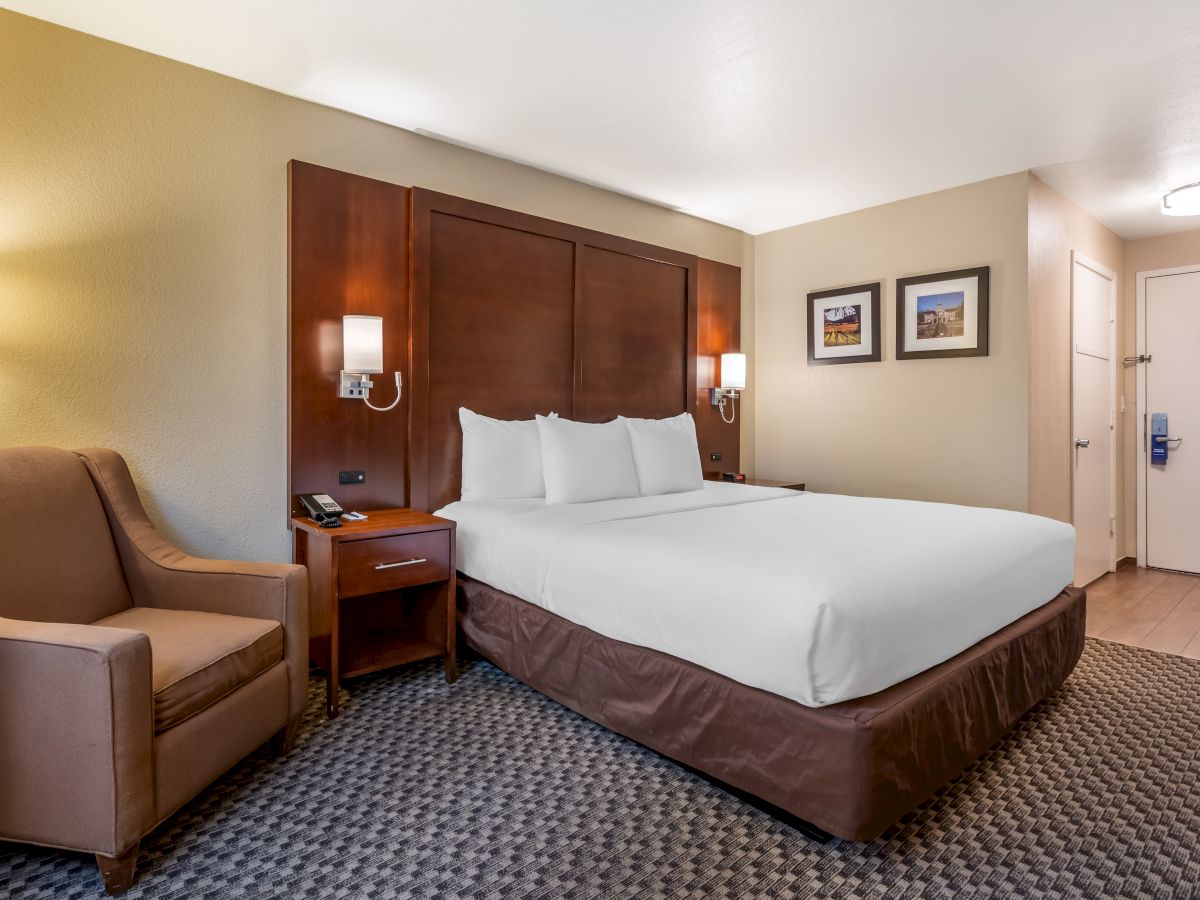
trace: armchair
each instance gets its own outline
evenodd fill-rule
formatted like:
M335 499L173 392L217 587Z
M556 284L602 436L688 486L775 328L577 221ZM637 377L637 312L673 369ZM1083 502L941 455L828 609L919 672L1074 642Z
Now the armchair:
M140 839L239 760L270 739L278 752L288 752L305 704L307 689L307 585L305 569L294 565L212 561L193 557L172 546L149 522L123 459L111 450L0 449L0 487L13 522L0 543L0 838L94 853L108 893L121 893L132 884Z

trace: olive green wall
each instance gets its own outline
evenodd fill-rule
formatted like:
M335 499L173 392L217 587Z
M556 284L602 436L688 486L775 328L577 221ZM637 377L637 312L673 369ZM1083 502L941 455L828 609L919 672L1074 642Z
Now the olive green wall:
M250 85L13 13L0 13L0 445L112 446L127 456L153 515L175 539L194 552L238 558L288 559L286 520L286 163L291 157L406 185L415 184L741 265L743 235L736 230Z

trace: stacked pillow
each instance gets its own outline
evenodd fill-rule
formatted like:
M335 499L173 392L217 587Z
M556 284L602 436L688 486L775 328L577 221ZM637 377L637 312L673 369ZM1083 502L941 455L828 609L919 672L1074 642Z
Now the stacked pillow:
M604 424L581 423L551 415L524 421L507 421L492 419L462 408L459 415L463 431L462 500L545 497L548 505L575 503L701 490L703 481L694 421L689 413L661 420L620 417Z
M503 499L542 497L546 495L539 433L535 421L511 421L495 419L478 414L464 407L458 410L463 434L461 499L466 500Z
M639 496L639 483L628 430L620 418L600 425L538 416L536 420L540 436L545 478L547 505L553 505L632 497Z
M703 488L703 478L694 419L690 414L686 413L662 420L618 417L625 425L629 434L641 495L645 496L699 490Z

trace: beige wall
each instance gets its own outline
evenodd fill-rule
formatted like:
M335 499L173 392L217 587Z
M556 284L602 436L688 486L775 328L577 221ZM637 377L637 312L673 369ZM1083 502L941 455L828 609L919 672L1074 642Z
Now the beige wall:
M1124 262L1124 308L1122 312L1122 356L1136 355L1136 274L1142 272L1200 264L1200 229L1126 242ZM1134 415L1136 392L1136 370L1131 367L1123 370L1122 389L1127 399L1127 407L1131 412L1124 437L1124 504L1132 521L1126 530L1124 555L1137 556L1135 524L1137 461L1137 442L1141 429L1140 414Z
M741 265L743 235L738 231L282 95L0 10L0 444L107 445L125 453L153 513L179 542L198 553L244 558L285 559L289 554L285 529L286 305L286 162L293 157L394 182L417 184Z
M753 391L754 471L761 476L805 480L814 490L934 500L1025 509L1028 493L1028 409L1029 345L1027 301L1027 174L1019 173L765 234L754 240L754 387ZM979 358L900 361L895 360L895 280L900 277L982 265L991 266L991 355ZM883 362L809 367L806 363L806 292L876 280L883 280Z
M1117 276L1118 306L1122 296L1124 246L1121 238L1031 174L1029 184L1028 242L1029 246L1030 371L1029 511L1069 522L1072 516L1072 492L1073 436L1071 432L1072 314L1072 250L1082 254L1111 270ZM1137 521L1127 523L1123 491L1117 491L1118 556L1124 555L1126 526L1132 531ZM1116 474L1124 471L1124 440L1117 440ZM1129 414L1118 419L1121 436L1132 417L1132 401ZM1118 327L1118 348L1122 337Z

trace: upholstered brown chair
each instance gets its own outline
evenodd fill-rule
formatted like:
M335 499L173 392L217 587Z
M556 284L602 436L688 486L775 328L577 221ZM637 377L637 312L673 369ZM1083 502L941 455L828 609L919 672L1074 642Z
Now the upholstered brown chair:
M120 893L132 884L140 839L248 753L272 739L279 752L288 750L305 703L307 687L307 587L305 569L294 565L214 561L195 558L173 547L149 522L123 459L111 450L0 449L0 752L0 838L94 853L108 893Z

